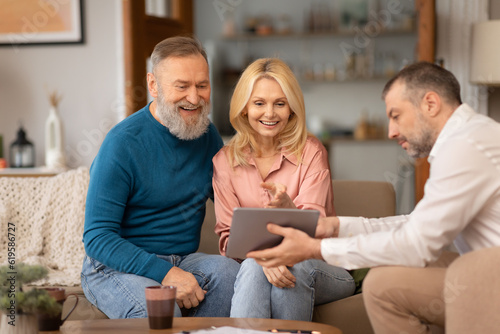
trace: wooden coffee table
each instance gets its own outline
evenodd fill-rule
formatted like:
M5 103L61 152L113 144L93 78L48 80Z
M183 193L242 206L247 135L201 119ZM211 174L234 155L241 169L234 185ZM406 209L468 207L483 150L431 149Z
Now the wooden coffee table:
M134 319L106 319L75 321L66 321L61 327L59 332L39 332L43 334L55 333L74 334L111 334L118 333L122 334L131 333L156 333L160 334L167 333L177 333L184 331L209 328L212 326L218 327L227 326L250 329L262 330L281 329L300 330L317 331L323 334L343 334L340 330L329 325L311 322L271 319L237 318L215 318L188 317L184 318L174 318L173 328L164 330L149 330L148 318Z

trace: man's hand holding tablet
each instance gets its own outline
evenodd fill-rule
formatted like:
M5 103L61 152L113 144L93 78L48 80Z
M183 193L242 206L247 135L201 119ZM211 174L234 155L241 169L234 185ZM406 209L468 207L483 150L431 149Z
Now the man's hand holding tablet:
M285 227L292 227L301 231L304 235L314 237L319 216L319 211L315 210L285 209L257 208L234 208L229 240L226 252L226 256L236 258L245 259L247 253L251 251L264 249L276 246L282 241L282 236L270 233L267 227L268 223Z
M263 250L249 252L246 257L255 259L257 263L265 267L274 267L280 265L285 265L290 266L310 258L320 259L323 260L321 253L321 239L316 239L297 229L282 227L271 223L267 225L267 230L271 233L283 237L283 241L278 246ZM336 217L324 217L319 220L316 231L316 238L337 237L339 229L339 219ZM296 245L310 244L307 247L303 247L299 250ZM306 248L307 252L302 251Z

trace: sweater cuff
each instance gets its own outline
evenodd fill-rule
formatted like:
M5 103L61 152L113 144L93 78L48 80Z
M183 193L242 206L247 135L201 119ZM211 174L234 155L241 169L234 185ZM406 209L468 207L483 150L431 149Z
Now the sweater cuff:
M159 258L155 256L156 258L145 276L156 281L161 284L164 278L173 266L171 263L165 260Z

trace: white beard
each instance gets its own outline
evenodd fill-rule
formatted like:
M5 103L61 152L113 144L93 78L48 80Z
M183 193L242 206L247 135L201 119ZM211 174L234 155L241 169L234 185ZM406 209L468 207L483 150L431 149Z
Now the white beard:
M162 93L159 89L157 100L156 115L160 121L173 135L182 140L193 140L200 137L207 132L210 122L208 117L209 113L209 104L205 100L201 99L197 106L186 101L182 101L175 103L166 102ZM201 107L201 111L199 114L191 116L186 122L179 113L179 107L190 108L196 108Z

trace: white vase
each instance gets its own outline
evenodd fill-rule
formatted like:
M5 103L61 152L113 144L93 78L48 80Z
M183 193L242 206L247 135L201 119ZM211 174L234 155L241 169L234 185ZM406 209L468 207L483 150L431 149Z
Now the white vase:
M0 333L5 334L38 334L38 328L37 317L33 314L17 314L9 317L6 313L1 313L0 322Z
M48 168L59 169L66 169L66 161L64 153L63 146L62 124L56 109L53 105L50 109L49 115L46 121L45 146L45 164Z

